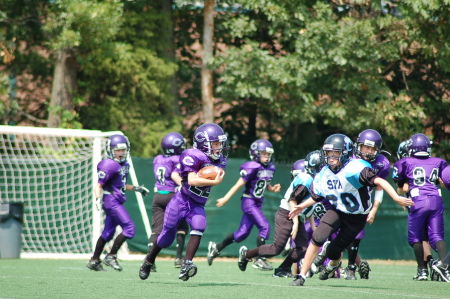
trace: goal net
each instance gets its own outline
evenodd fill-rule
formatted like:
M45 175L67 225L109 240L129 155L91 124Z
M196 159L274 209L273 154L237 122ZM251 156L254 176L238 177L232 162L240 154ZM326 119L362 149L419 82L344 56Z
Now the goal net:
M0 126L0 183L1 189L0 204L17 203L24 203L24 219L21 236L22 240L21 254L30 257L70 257L92 254L103 226L104 214L95 208L95 199L93 193L93 187L97 181L96 167L99 161L106 156L105 144L108 137L122 132L105 132L90 130L78 130L26 127ZM130 157L130 175L133 185L138 185ZM127 253L126 242L121 250L121 254ZM121 231L119 226L116 235ZM109 243L105 249L113 244Z

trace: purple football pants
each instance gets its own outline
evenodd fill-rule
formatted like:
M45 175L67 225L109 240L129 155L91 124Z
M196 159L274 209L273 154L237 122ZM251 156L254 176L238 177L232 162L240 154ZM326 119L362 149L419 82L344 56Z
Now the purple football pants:
M441 240L444 240L444 205L440 196L424 196L426 197L414 198L415 205L410 208L410 213L408 216L408 243L412 246L414 243L421 242L427 239L426 234L428 232L428 239L431 246L436 251L436 243Z
M194 202L183 196L181 192L177 192L167 206L165 211L163 228L157 240L157 245L161 248L167 248L172 244L176 236L181 221L184 220L190 225L191 231L196 230L194 231L204 232L206 228L207 224L204 206Z
M105 195L104 198L103 208L105 212L106 216L103 230L101 235L103 239L107 242L111 240L114 236L117 226L120 226L122 229L122 234L129 239L133 238L135 234L135 225L125 207L120 203L112 196Z
M264 215L262 211L262 203L257 203L251 198L242 197L241 208L244 213L242 217L239 229L234 233L234 240L238 243L244 240L249 236L254 225L258 228L260 237L266 240L270 237L270 225L268 221Z

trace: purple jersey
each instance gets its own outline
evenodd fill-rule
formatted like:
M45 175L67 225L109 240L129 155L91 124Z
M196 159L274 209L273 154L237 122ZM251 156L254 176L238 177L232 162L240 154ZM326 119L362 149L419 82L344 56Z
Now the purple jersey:
M438 178L447 165L446 161L440 158L434 157L421 158L413 157L408 157L398 161L395 166L393 177L397 179L400 182L408 183L409 187L409 193L412 199L419 197L434 196L440 196L440 192L438 186Z
M268 185L273 177L276 170L275 164L270 163L266 166L254 161L250 161L246 162L240 166L240 175L246 183L244 193L244 197L248 197L252 198L257 202L263 203L264 199L264 194Z
M155 188L159 191L167 191L174 192L176 186L178 185L172 180L171 176L172 172L176 172L180 173L180 169L176 165L179 164L179 160L180 156L179 155L169 156L159 155L153 159L153 164L155 179Z
M225 170L227 163L227 159L221 155L219 160L215 161L211 161L204 153L197 149L187 149L181 154L180 159L180 174L182 178L182 186L180 190L182 195L186 198L186 197L202 206L206 203L212 186L206 186L202 187L194 186L190 186L187 179L189 172L193 172L197 173L201 168L208 166L217 166Z
M381 154L377 156L375 160L371 162L367 161L370 165L371 163L372 168L377 175L379 177L383 179L387 178L390 172L390 164L388 158ZM354 155L353 154L353 159L361 159Z
M130 166L128 162L119 163L112 160L108 158L100 161L97 167L98 179L98 183L102 184L103 188L103 194L105 195L105 199L111 196L117 200L118 202L123 204L126 201L125 190Z

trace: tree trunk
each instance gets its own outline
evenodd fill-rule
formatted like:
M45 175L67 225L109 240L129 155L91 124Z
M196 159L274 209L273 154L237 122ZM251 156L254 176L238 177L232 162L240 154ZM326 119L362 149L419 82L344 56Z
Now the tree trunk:
M202 105L205 123L210 123L214 122L214 104L212 74L212 70L209 69L207 65L209 61L213 56L213 49L214 27L214 12L215 5L214 0L204 0L204 21L203 44L203 50L204 50L202 62L202 68L201 72L202 78L201 84L202 92Z
M72 113L74 109L73 102L73 98L76 86L76 64L75 60L71 54L69 49L62 49L56 54L56 58L52 89L51 99L49 109L48 127L60 127L62 122L62 115L63 111L68 111Z

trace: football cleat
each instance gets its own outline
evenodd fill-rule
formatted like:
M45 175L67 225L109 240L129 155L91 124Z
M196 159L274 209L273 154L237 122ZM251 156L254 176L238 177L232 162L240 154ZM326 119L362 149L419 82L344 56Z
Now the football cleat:
M181 268L181 267L183 263L183 259L181 258L175 258L174 263L175 268Z
M153 266L153 265L149 263L145 260L144 260L140 268L139 272L139 276L141 280L146 280L150 275L151 269Z
M273 267L267 262L266 258L258 257L254 262L252 266L253 268L258 269L264 271L269 271L273 270Z
M441 261L437 261L439 262L433 264L432 267L439 275L441 277L442 281L449 282L450 282L450 274L448 265L444 265Z
M417 273L413 278L413 280L418 281L427 281L428 279L428 270L426 269L422 269L418 268L418 272Z
M344 276L346 280L355 280L357 279L355 275L356 269L356 265L352 264L354 265L348 265L343 272L344 272Z
M313 262L314 268L315 266L316 272L314 273L318 273L320 267L326 259L326 251L328 244L329 246L330 241L326 241L322 246L322 250L319 253L315 258ZM311 268L313 268L312 266Z
M207 261L209 266L211 266L214 258L220 255L220 253L217 249L216 244L215 242L210 241L208 245Z
M183 280L181 281L186 281L191 277L195 276L197 273L197 267L191 260L187 260L182 264L181 269L179 276L179 279Z
M241 246L239 250L238 266L241 271L245 271L247 266L248 262L252 260L247 259L246 256L247 250L248 250L246 246Z
M106 256L103 261L104 264L111 267L113 269L118 271L122 271L122 268L117 261L117 256L115 255L106 255Z
M290 269L276 268L274 271L273 277L280 277L289 278L294 277Z
M369 279L369 273L371 270L371 269L367 261L366 260L362 260L360 263L358 271L361 279Z
M103 271L103 268L101 262L102 261L96 260L91 259L87 264L86 266L90 269L96 271Z
M322 280L327 280L327 279L335 277L336 273L336 271L341 265L341 260L337 266L331 266L331 268L328 267L330 266L326 266L319 275L319 279Z
M300 275L296 275L296 279L293 281L292 281L290 285L293 286L303 286L305 282L305 278L304 278L301 276Z
M439 261L432 259L430 259L429 264L429 268L430 280L433 281L439 281L440 277L439 273L433 269L433 265Z

